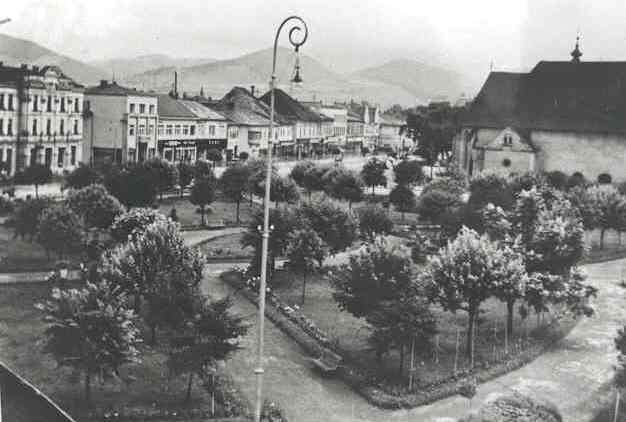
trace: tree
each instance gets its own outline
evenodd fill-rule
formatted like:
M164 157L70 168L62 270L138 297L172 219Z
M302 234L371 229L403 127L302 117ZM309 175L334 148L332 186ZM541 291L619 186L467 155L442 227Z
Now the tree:
M49 167L39 163L35 163L30 166L26 167L23 171L16 176L16 182L28 185L34 185L35 189L36 198L38 198L38 187L49 182L52 178L52 172Z
M522 279L526 273L521 257L515 254L499 243L491 241L486 234L481 236L474 230L463 227L456 238L445 247L440 250L439 254L428 258L428 262L423 275L423 280L428 286L430 297L445 309L454 312L462 310L468 314L468 320L466 353L468 357L473 358L474 325L479 314L481 304L488 298L493 295L496 288L510 279Z
M351 213L344 210L328 201L322 200L323 201L303 203L297 211L300 217L300 226L302 221L308 221L312 229L316 231L320 237L328 246L331 254L335 254L349 247L358 238L358 223Z
M190 167L193 169L193 177L196 178L211 177L215 177L213 169L211 165L207 161L203 160L197 160L193 166Z
M178 179L178 183L180 187L180 196L183 197L184 188L188 186L192 181L194 177L195 171L196 173L196 168L200 166L199 161L197 161L195 167L188 162L180 161L177 166Z
M352 202L360 202L363 198L363 183L357 174L344 168L339 168L333 174L329 170L324 177L323 180L327 194L335 199L348 201L349 209L351 209Z
M396 164L393 169L394 171L394 180L397 184L402 185L412 186L416 184L421 182L424 178L422 167L419 161L415 160L403 160Z
M76 214L82 218L86 226L90 228L108 229L111 225L117 216L124 212L124 208L116 198L108 193L105 187L101 185L90 185L77 190L71 190L67 196L66 200L67 204Z
M203 178L195 179L194 183L191 190L189 200L194 205L199 206L201 217L201 225L205 227L205 220L206 206L212 203L215 198L215 181L205 177Z
M466 210L466 205L462 200L459 194L452 191L448 191L436 189L430 189L421 193L417 204L416 209L421 218L433 222L431 223L441 225L445 232L449 234L455 234L460 227L465 216Z
M297 185L304 188L304 181L306 173L311 169L315 167L314 163L310 161L303 161L297 163L292 169L290 173L291 178L295 181Z
M48 251L52 251L57 253L61 259L65 256L69 254L81 251L83 243L83 229L80 217L64 204L58 204L44 210L40 216L37 235L38 242Z
M221 189L225 196L236 203L236 223L240 224L240 202L244 199L244 195L247 191L249 186L248 182L250 175L248 166L239 165L227 168L222 175L220 181Z
M385 173L387 167L385 162L374 157L367 162L363 167L361 172L361 176L363 181L366 186L370 186L372 189L372 195L374 195L374 190L376 186L387 186L387 179Z
M358 210L359 230L362 236L369 240L373 240L376 235L388 235L393 229L393 223L389 217L387 212L380 206L376 205L369 205Z
M249 157L249 156L248 152L244 151L243 151L239 153L239 160L244 161L246 161Z
M111 234L114 240L118 243L122 243L143 233L148 226L155 222L164 223L166 220L165 216L160 212L151 208L134 208L116 217L111 226Z
M205 298L200 298L197 312L176 333L170 340L170 347L167 364L169 369L175 374L188 374L188 380L185 402L190 401L193 376L195 374L201 377L205 376L207 372L215 372L217 362L225 360L233 352L239 349L239 338L247 333L247 327L243 322L243 318L231 314L232 302L229 296L225 298L211 303Z
M327 248L325 244L315 231L309 228L303 228L295 231L290 235L286 253L290 266L303 274L302 300L301 303L305 304L306 282L307 274L312 272L321 267L327 254Z
M545 173L546 182L551 186L556 189L560 190L564 190L567 188L568 178L566 174L562 172L557 170L558 171L553 171Z
M142 165L134 164L124 167L113 166L105 175L104 184L108 192L114 196L123 204L128 207L143 207L152 205L155 202L157 194L157 185L153 176L150 170Z
M80 165L71 172L65 176L65 183L67 187L75 189L79 189L83 188L92 184L101 184L103 181L103 175L95 167L87 166L81 163Z
M193 314L197 299L200 295L199 288L204 262L200 254L194 249L188 247L180 234L177 224L170 221L156 221L145 228L141 234L125 243L117 246L103 257L100 272L102 278L120 287L127 293L135 296L135 310L138 314L141 309L141 299L143 298L147 307L144 318L151 330L152 343L156 342L156 328L167 328L178 329Z
M136 326L136 315L128 308L125 294L105 281L97 284L88 281L82 289L59 290L58 288L53 289L50 300L36 306L45 313L44 320L46 324L45 337L45 350L52 355L60 366L69 366L82 373L84 380L84 389L86 402L91 405L91 387L92 377L96 375L108 376L113 375L119 376L119 370L122 365L138 361L139 352L137 347L140 342L139 331Z
M162 200L163 192L170 190L175 186L178 180L178 172L176 167L168 162L159 158L154 158L143 163L143 165L151 175L159 193L159 199Z
M416 201L415 196L411 188L405 185L397 185L390 193L390 202L395 206L397 210L401 212L402 220L404 220L405 213L415 209L416 205Z
M271 181L270 200L276 202L277 204L281 202L286 203L294 203L298 201L300 197L299 192L295 183L290 177L281 177L276 175L275 177L272 177ZM264 192L265 186L265 179L260 186Z
M621 194L611 185L593 186L587 189L589 196L593 202L598 213L598 226L600 229L600 249L604 248L604 239L606 230L615 229L620 230L620 210L623 205L624 200Z
M214 148L213 148L206 150L206 156L209 161L213 162L213 166L215 167L217 162L219 162L223 160L223 158L222 153L218 150Z
M284 209L276 208L270 210L269 219L271 230L268 242L268 259L267 264L269 268L268 275L268 280L271 280L271 276L275 267L276 258L283 255L287 248L289 236L295 228L302 225L302 221L298 221L295 214L289 209ZM253 248L254 253L250 267L250 270L255 274L260 274L261 266L262 238L261 228L263 227L264 215L261 209L253 215L248 227L248 230L244 233L241 242L243 247L249 246Z
M302 181L302 186L306 191L310 201L312 192L319 192L324 190L324 186L323 179L324 175L329 171L329 167L325 166L314 165L307 170L304 174Z
M53 205L49 198L43 197L38 199L30 198L16 203L16 208L12 219L12 223L14 226L14 238L19 237L23 239L25 236L29 236L31 240L37 233L39 221L40 217L44 210Z

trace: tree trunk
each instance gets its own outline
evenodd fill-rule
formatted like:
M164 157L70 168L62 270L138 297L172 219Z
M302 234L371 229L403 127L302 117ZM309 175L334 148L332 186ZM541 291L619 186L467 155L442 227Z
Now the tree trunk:
M35 186L36 199L38 199L38 184L33 185Z
M201 224L204 228L205 224L205 210L204 206L201 206Z
M307 274L305 270L303 273L303 280L302 293L301 304L304 305L305 301L306 283L306 276Z
M605 229L603 228L601 228L600 233L600 250L603 250L604 248L604 243Z
M85 372L84 385L85 399L88 406L91 406L91 375L89 370L86 370Z
M349 211L351 211L351 207L352 203L350 200L348 206L349 204Z
M240 222L240 201L237 201L236 204L236 224L239 224Z
M467 357L471 360L473 351L472 348L474 331L475 315L475 310L471 309L468 312L468 323L466 343L466 353Z
M151 324L151 328L150 326L151 332L151 343L152 345L156 345L156 324Z
M515 300L513 299L507 301L507 334L511 336L512 338L513 334L513 324L514 310L514 306Z
M193 377L193 372L190 372L188 380L187 390L186 392L185 403L188 403L191 398L192 383Z
M401 377L403 371L404 365L405 355L405 351L404 344L401 344L400 347L400 355L399 372L398 372Z

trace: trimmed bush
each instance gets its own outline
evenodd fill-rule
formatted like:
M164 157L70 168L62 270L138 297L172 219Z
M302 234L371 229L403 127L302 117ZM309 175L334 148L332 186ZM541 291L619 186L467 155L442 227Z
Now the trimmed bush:
M610 174L606 173L600 173L597 178L597 182L600 184L611 184L612 182L612 177Z

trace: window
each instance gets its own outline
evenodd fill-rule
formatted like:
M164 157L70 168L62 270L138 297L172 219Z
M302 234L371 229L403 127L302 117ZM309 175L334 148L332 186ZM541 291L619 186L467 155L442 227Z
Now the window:
M130 136L134 136L135 134L135 126L133 125L129 125L129 134Z
M189 126L187 125L183 125L182 127L182 131L183 135L188 135L189 133Z
M52 97L50 94L47 98L46 109L47 112L52 112Z
M132 103L130 105L130 112L131 114L135 113L135 105L136 104Z
M33 97L32 106L32 110L36 112L40 110L37 110L40 108L38 107L39 101L39 97L38 95L34 95Z
M216 131L215 129L216 129L214 125L210 125L209 128L209 134L210 136L214 136ZM236 128L231 128L234 129L238 129Z
M60 102L60 112L65 112L66 110L65 103L66 105L66 99L65 97L61 97Z
M239 136L239 128L235 126L233 126L228 128L229 138L238 138Z
M7 134L11 136L13 135L13 123L12 119L8 119L7 128Z
M503 144L507 146L511 146L512 144L512 136L509 134L505 134L503 140Z
M171 125L167 125L166 128L166 134L168 135L172 135L173 133L173 126Z
M162 125L158 125L158 135L163 135L164 133L164 126Z
M0 94L0 110L4 110L5 108L5 104L4 97L5 99L5 94Z
M72 166L76 165L76 146L71 146L71 152L70 165L72 165Z
M152 103L149 107L149 114L154 114L155 110L155 107Z
M141 135L145 135L145 128L146 128L144 124L140 124L142 125L139 125L138 130L138 134Z
M74 135L78 135L79 133L79 122L76 118L74 121L74 126L73 131Z
M59 125L59 133L62 135L66 134L65 133L64 126L64 120L60 120Z
M140 114L145 114L145 110L146 106L145 104L140 104L139 109Z
M180 135L181 133L181 125L175 125L175 132L174 130L175 135Z
M80 98L75 98L74 101L74 112L78 113L80 112L79 99Z
M58 148L57 161L57 166L60 168L64 167L65 157L65 149L64 147L60 147Z
M38 123L36 119L34 119L32 123L32 130L31 132L32 136L36 136L38 134L38 130L37 123Z
M8 97L8 110L12 111L14 110L13 99L13 94L9 94Z
M191 125L190 128L190 135L194 136L196 132L196 127L195 125Z
M7 167L6 167L9 174L11 172L12 160L12 149L10 148L9 147L6 151L6 163Z
M46 135L51 135L51 119L48 118L46 124Z
M154 125L149 125L148 134L151 135L154 133Z
M0 119L0 136L4 135L4 123L3 119Z

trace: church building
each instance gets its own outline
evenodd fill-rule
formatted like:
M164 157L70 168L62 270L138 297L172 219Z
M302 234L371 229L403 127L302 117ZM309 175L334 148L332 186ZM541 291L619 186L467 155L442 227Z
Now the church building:
M583 62L578 40L569 61L541 61L528 73L491 72L483 86L463 117L460 130L454 141L454 153L461 168L470 176L485 170L500 170L519 173L531 171L537 172L560 171L566 174L580 173L594 182L601 173L611 174L613 181L626 181L626 62Z

